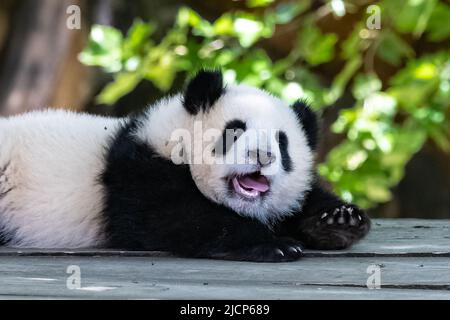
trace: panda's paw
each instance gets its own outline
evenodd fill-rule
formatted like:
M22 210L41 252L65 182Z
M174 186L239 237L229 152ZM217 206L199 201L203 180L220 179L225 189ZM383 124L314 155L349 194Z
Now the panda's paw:
M344 249L352 245L352 244L366 235L370 229L370 219L364 211L353 205L348 204L344 204L337 207L330 208L318 213L311 217L307 218L301 223L300 230L302 234L302 240L308 248L328 250Z
M337 225L343 227L356 227L362 224L365 213L358 208L354 206L350 205L342 205L342 206L323 212L320 216L320 220L316 223L319 225L323 224L330 225Z
M274 240L235 251L229 252L219 256L215 256L215 258L240 261L265 262L285 262L294 261L300 259L303 254L303 249L301 243L291 238L276 238Z

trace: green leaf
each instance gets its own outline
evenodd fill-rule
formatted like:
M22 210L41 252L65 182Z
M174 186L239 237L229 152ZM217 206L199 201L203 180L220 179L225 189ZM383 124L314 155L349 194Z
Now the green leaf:
M332 104L341 97L348 83L355 73L358 71L362 64L362 58L359 56L357 56L351 60L349 60L339 74L335 78L332 84L331 89L325 97L325 102L328 106Z
M435 42L442 41L450 37L450 6L446 4L442 3L437 3L432 13L426 29L427 39Z
M384 2L385 5L397 30L402 33L413 33L416 37L420 36L425 29L432 13L437 0L411 0L407 1L399 0L389 0Z
M380 91L382 87L382 83L375 74L358 74L355 78L352 90L353 96L357 99L361 100L367 97L376 92Z
M349 60L360 54L370 46L371 42L369 39L365 39L361 38L360 34L362 30L369 32L365 27L364 23L360 22L353 27L353 30L347 38L343 42L341 46L342 49L341 56L344 59Z
M389 94L396 98L400 105L406 110L413 111L418 108L429 102L432 96L439 92L441 85L441 81L445 83L442 78L442 73L446 73L445 65L450 59L450 55L439 53L437 54L424 56L419 59L410 61L405 68L399 71L390 81L391 87L387 90Z
M120 31L112 27L99 25L94 25L91 30L88 45L79 55L79 60L86 65L95 66L99 66L103 68L108 72L119 72L122 68L122 62L121 64L122 55L121 46L122 48L123 37Z
M148 54L143 65L141 72L144 78L150 81L159 89L164 92L169 90L171 87L176 74L175 56L172 51L168 51L164 46L160 45L152 49Z
M259 36L263 29L263 24L260 22L245 18L239 18L234 21L234 29L236 34L238 35L240 44L244 47L248 47L250 46L259 39Z
M201 23L202 19L200 15L193 10L187 7L183 7L179 10L176 21L177 26L182 28L189 27L195 27L199 25Z
M226 13L219 17L213 24L214 32L219 35L233 35L234 33L234 22L231 13Z
M328 62L332 60L334 56L334 50L338 39L336 34L332 33L324 34L321 31L317 26L308 23L302 30L298 41L298 49L300 54L309 64L314 66Z
M439 0L426 0L422 11L417 22L417 24L413 32L413 35L417 38L422 35L423 31L424 32L428 25L431 16L434 10L436 3Z
M383 203L388 201L392 198L392 194L389 190L389 188L384 185L384 183L383 179L369 179L367 182L367 198L373 203Z
M322 84L318 75L304 67L298 67L293 69L295 77L295 81L301 84L304 93L303 98L311 102L312 106L316 109L320 109L325 106L324 97L325 93L328 92L328 88L325 88Z
M430 136L434 141L443 151L448 152L450 151L450 136L448 132L448 129L447 131L440 128L439 128L434 127L430 129L429 134Z
M96 98L96 102L100 104L104 104L111 105L118 101L122 97L132 91L142 79L138 73L118 73L113 82L109 83L101 92Z
M265 7L273 3L275 1L273 0L246 0L246 3L247 7L251 8L260 7Z
M309 9L311 5L311 0L306 0L302 1L295 1L284 3L279 4L275 9L276 23L281 24L286 24L290 22L295 18L303 13Z
M152 23L146 23L139 19L136 19L127 34L127 36L123 42L123 58L126 59L130 58L134 56L139 56L145 53L144 50L148 50L150 42L150 37L153 33L157 27Z
M273 34L274 28L272 21L266 20L262 20L253 15L240 13L237 16L234 21L234 31L238 38L241 45L245 48L249 47L259 40L262 37L269 37Z
M408 43L406 42L400 37L393 32L389 31L386 31L381 33L381 40L380 44L377 49L377 54L380 58L389 63L395 66L399 65L404 57L411 58L414 56L414 50L410 47Z

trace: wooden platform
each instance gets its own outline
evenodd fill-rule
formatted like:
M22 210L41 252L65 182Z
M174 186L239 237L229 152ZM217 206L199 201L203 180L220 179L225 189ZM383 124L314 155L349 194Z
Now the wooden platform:
M279 299L450 299L450 220L375 220L370 236L349 250L324 252L308 251L302 260L292 263L268 264L175 258L163 253L108 251L49 251L0 249L0 299L48 299L52 298L69 299ZM381 289L368 289L366 283L370 274L366 272L369 266L381 269ZM67 285L69 266L79 267L81 272L81 288L73 288L78 283L69 281L69 289Z

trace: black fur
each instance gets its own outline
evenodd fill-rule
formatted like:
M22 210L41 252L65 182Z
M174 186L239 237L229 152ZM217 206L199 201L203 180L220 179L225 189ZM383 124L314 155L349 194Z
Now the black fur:
M298 241L288 238L278 237L264 225L258 221L242 217L224 206L218 205L205 198L197 188L186 165L174 165L171 161L160 158L150 146L133 139L132 134L138 125L135 119L124 126L112 143L106 158L107 166L100 178L106 189L106 205L104 211L104 219L110 247L135 250L166 250L183 256L258 261L289 261L299 259L301 252Z
M370 220L366 213L354 205L346 203L341 200L333 194L328 192L321 187L318 182L315 182L313 187L306 197L301 212L293 216L286 219L276 227L278 236L289 236L301 241L304 246L311 249L333 250L346 248L365 236L370 231Z
M246 124L242 121L237 119L228 122L225 127L222 134L221 138L217 141L216 146L213 151L215 154L222 155L226 154L237 140L246 130Z
M9 233L0 230L0 246L7 245L14 237L12 232L7 232Z
M245 123L242 121L238 119L234 119L236 120L229 121L226 125L224 129L224 134L226 130L240 130L243 132L245 132L247 128Z
M10 241L14 239L15 237L16 232L14 231L8 230L10 231L3 230L1 227L0 229L0 246L7 245Z
M6 245L8 242L7 238L1 233L3 232L0 232L0 246Z
M184 108L192 115L196 115L199 111L207 112L224 93L223 77L221 71L214 71L200 70L197 74L188 84L184 95L183 102Z
M283 169L287 172L291 172L292 170L292 160L288 152L288 143L289 143L287 135L283 131L279 131L277 135L277 138L280 149L281 157L281 161Z
M305 101L300 100L291 105L296 114L298 119L306 133L307 140L309 145L312 150L316 150L318 141L318 122L317 117L315 113Z

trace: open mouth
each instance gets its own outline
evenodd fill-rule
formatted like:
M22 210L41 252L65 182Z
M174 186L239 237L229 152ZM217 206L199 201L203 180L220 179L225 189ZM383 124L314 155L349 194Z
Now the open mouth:
M254 199L258 198L261 194L266 193L270 188L270 184L268 179L263 175L259 172L254 172L254 173L236 176L232 177L231 182L232 187L235 192L240 195L248 199Z

